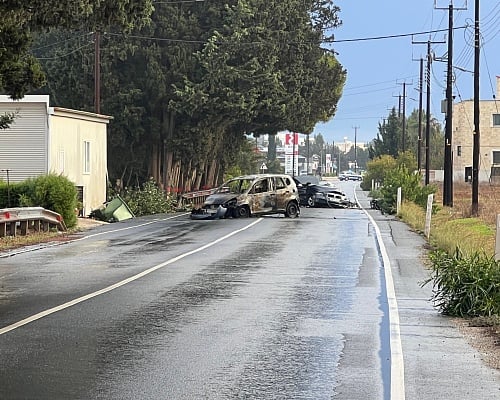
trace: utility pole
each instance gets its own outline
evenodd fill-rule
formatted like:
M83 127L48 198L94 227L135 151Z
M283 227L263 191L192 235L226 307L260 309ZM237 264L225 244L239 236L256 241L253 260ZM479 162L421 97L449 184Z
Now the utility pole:
M406 89L407 83L403 81L402 86L403 84L402 105L402 151L405 152L406 150ZM401 99L400 102L401 104Z
M478 199L479 171L480 138L480 120L479 89L479 74L480 52L480 39L479 16L479 0L475 0L475 39L474 44L475 48L474 59L474 124L473 151L472 182L472 201L471 212L472 216L478 216L478 212L479 208Z
M94 92L95 99L94 100L94 108L96 114L100 114L100 33L97 29L94 35L95 52L94 75L94 81L95 85Z
M423 59L421 56L420 61L420 65L419 88L419 104L418 127L418 132L417 149L417 153L418 171L421 172L421 158L422 136L422 122L423 90Z
M463 10L467 8L454 8L452 0L447 8L434 7L437 9L447 9L449 14L448 35L447 67L446 101L446 114L445 137L444 162L444 172L443 195L443 205L451 207L453 206L453 171L452 148L452 142L453 126L452 122L453 104L453 93L452 89L453 81L453 10Z
M425 145L425 185L429 185L430 175L430 126L431 104L430 94L431 88L430 81L432 58L431 48L431 44L446 43L445 41L431 41L430 38L425 42L420 42L412 41L413 44L427 44L427 57L426 80L427 87L426 100L426 121L425 138L426 136Z
M447 63L447 75L446 98L446 114L445 137L444 177L443 194L443 206L453 207L453 175L452 152L452 121L453 99L452 91L453 71L452 63L453 61L453 5L449 4L449 9L448 46Z
M357 126L354 126L353 129L355 130L354 137L354 164L355 172L357 175L357 130L361 127Z

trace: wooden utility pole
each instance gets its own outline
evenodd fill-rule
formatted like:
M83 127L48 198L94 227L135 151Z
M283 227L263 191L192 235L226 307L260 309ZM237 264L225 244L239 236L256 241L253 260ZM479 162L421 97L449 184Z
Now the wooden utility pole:
M474 216L478 216L479 207L478 200L479 174L480 137L480 127L479 82L480 45L480 38L479 15L480 10L479 5L479 0L475 0L475 40L474 69L474 118L473 155L472 178L472 199L471 214Z
M447 66L446 106L445 144L444 173L443 196L443 206L453 207L453 175L452 152L452 121L453 99L452 90L453 72L453 68L452 64L453 60L453 5L449 5L449 12L448 43Z
M423 112L422 108L423 104L423 59L421 56L420 61L420 65L419 88L419 104L418 125L418 129L417 152L417 159L418 171L421 172L421 159L422 137L422 116Z
M353 129L355 130L354 139L354 158L355 172L357 175L357 130L361 127L357 126L354 126Z
M402 83L403 87L403 93L401 97L400 95L400 102L402 110L402 151L405 152L406 150L406 88L407 84L408 83L404 82Z
M96 31L94 35L95 47L95 52L94 75L94 81L95 85L94 92L94 109L96 114L100 114L100 32Z
M431 44L440 43L447 43L443 41L434 42L429 39L428 41L424 42L419 42L413 41L412 44L427 44L427 57L426 80L427 85L426 102L426 111L425 148L425 185L429 185L430 175L430 126L431 104L430 94L431 88L430 82L431 68L432 61L433 59L431 51Z
M444 161L443 203L444 206L453 207L453 154L452 150L453 142L452 138L453 132L453 92L452 88L453 82L453 11L458 10L464 10L467 8L458 8L453 6L453 1L451 1L447 8L434 7L438 9L448 10L448 17L449 21L448 28L448 47L446 59L447 59L447 73L446 96L446 113Z

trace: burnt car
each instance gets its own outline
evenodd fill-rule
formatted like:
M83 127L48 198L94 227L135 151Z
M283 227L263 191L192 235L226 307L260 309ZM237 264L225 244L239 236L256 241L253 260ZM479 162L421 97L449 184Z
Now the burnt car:
M196 208L191 211L191 219L243 218L253 216L273 214L283 214L287 217L292 218L298 217L300 213L298 189L292 177L285 174L258 174L236 177L226 182L214 191L205 201L201 208Z
M303 177L295 177L296 183L298 188L300 201L300 206L315 207L346 208L353 206L353 203L349 200L344 192L333 186L322 185L318 183L313 183L315 179L299 179Z

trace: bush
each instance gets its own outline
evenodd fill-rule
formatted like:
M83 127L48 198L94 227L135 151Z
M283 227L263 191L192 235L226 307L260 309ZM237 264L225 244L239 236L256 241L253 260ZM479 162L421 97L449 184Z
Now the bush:
M397 168L387 172L385 177L383 186L379 189L381 197L379 203L383 212L390 213L396 212L397 194L398 188L401 187L403 200L414 202L426 210L427 202L427 198L429 194L433 194L437 191L437 187L433 185L422 186L421 181L421 175L417 173L411 173L404 164Z
M31 201L31 206L39 206L59 213L63 218L67 228L75 226L77 222L77 218L74 211L77 206L77 191L73 182L63 176L54 174L48 175L40 176L33 179L33 186L30 186L29 179L27 183L29 188L34 191L31 193L26 193Z
M164 213L175 211L177 203L176 199L170 196L166 196L153 179L151 179L143 184L142 188L130 190L126 188L120 195L134 214L136 216Z
M430 253L431 269L431 275L422 285L432 282L433 286L433 292L432 299L434 303L444 314L461 317L487 317L500 315L500 263L493 258L478 252L464 256L458 248L452 257L441 249Z
M10 195L10 207L41 207L61 214L67 227L70 228L75 226L77 222L77 218L74 211L77 204L77 192L74 184L65 177L60 175L50 174L28 179L25 181L9 185ZM0 207L7 207L6 190L6 186L2 185L0 188Z

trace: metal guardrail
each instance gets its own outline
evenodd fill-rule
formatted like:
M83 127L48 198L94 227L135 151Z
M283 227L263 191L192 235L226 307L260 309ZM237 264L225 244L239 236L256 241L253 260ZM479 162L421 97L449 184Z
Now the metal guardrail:
M10 208L0 209L0 237L4 237L8 235L13 236L18 236L18 228L21 236L27 235L31 228L35 231L46 232L53 228L57 228L58 230L65 231L66 227L63 219L61 215L53 211L47 210L42 207L21 207L17 208Z

